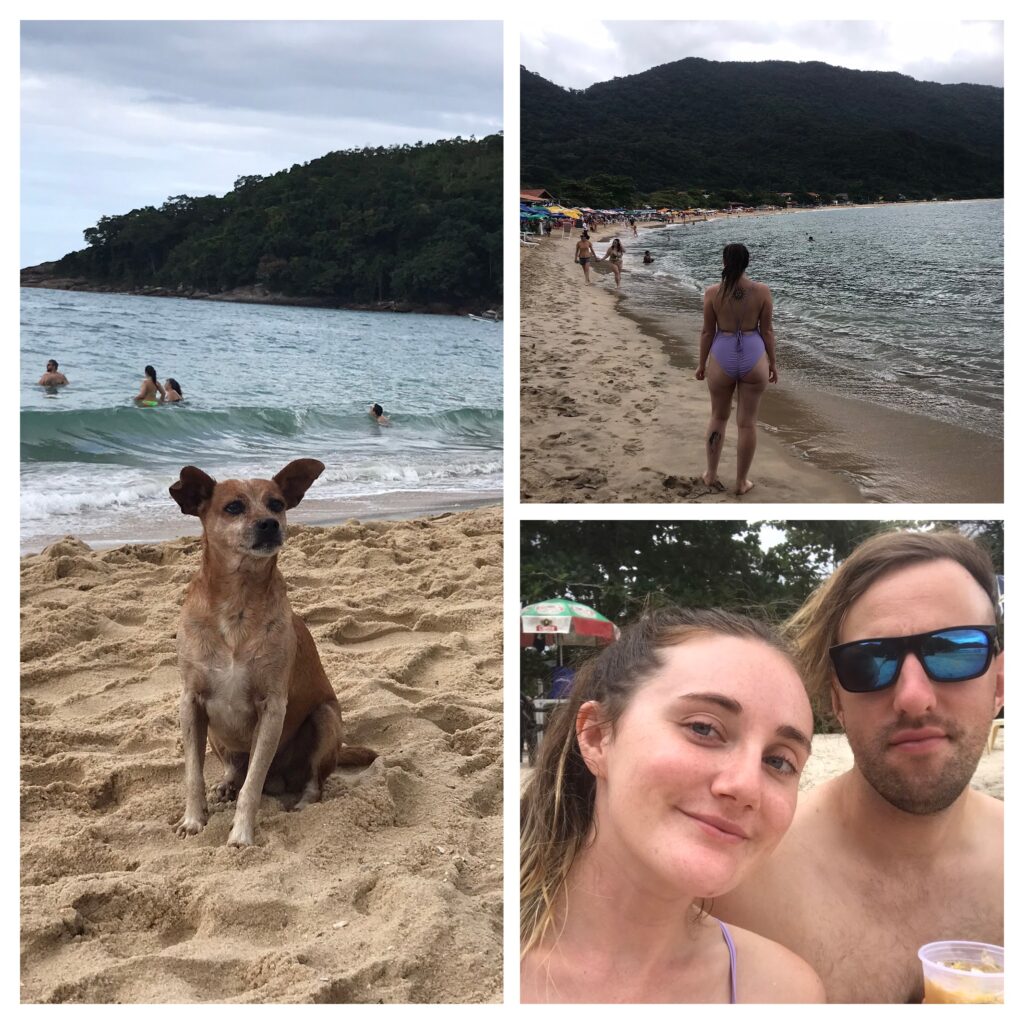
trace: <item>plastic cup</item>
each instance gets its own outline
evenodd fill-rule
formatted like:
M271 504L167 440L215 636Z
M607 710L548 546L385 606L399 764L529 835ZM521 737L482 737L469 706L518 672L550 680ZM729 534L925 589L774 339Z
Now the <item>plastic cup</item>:
M930 943L920 948L918 955L922 963L924 976L925 1003L1004 1003L1004 949L1000 946L970 941L950 940Z

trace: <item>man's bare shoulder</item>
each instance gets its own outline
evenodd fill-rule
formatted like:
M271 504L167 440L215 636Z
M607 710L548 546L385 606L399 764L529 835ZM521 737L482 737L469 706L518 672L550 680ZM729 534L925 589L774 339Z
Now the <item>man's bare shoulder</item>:
M814 969L803 959L782 945L744 928L732 926L730 930L737 952L737 997L741 1003L822 1003L826 1001L824 985Z

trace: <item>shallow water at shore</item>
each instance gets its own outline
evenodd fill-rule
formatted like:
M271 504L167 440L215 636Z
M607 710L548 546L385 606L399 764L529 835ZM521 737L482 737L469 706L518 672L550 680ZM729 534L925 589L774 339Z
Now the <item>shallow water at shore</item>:
M1001 440L1003 431L1003 203L992 200L806 211L778 216L720 217L709 222L647 230L627 255L623 308L628 314L659 319L699 316L702 289L717 280L722 245L742 240L751 251L750 275L772 287L780 371L802 392L818 391L924 417ZM656 257L652 268L640 263L644 247Z
M942 342L935 346L940 354L931 366L912 369L910 347L900 349L898 366L886 364L882 344L871 357L853 356L849 366L839 367L833 351L818 359L823 348L800 341L813 336L813 325L794 314L795 302L777 304L776 327L781 384L769 387L758 417L769 432L819 466L843 475L870 501L951 502L1002 501L1003 493L1002 391L1003 377L1002 289L965 273L982 295L958 317L957 306L928 305L928 316L916 314L919 331L929 323ZM735 218L645 231L628 253L618 309L658 340L673 366L690 375L696 365L699 345L702 287L715 281L710 265L701 279L667 269L694 254L706 263L716 260L723 244L740 238L794 238L811 247L806 235L829 241L842 229L822 230L854 213L902 214L914 208L907 206ZM929 219L978 215L994 234L998 267L991 261L997 281L1002 282L1002 203L923 204ZM862 304L856 324L857 344L867 352L877 331L883 337L888 327L872 317L871 304ZM646 247L656 256L657 278L639 262ZM978 244L984 233L979 226L971 244ZM950 321L945 334L935 316ZM770 279L767 273L756 273L751 257L754 278ZM957 357L957 344L968 354Z
M319 505L333 523L350 515L362 518L417 513L500 499L502 464L502 360L500 330L464 318L189 302L185 300L22 289L21 472L21 529L23 550L36 550L56 538L72 533L91 542L171 538L187 533L196 521L184 518L166 491L184 464L198 465L215 476L270 476L294 457L318 457L328 467L293 517L305 522ZM161 379L172 373L182 384L185 403L146 409L133 404L145 363L154 363ZM49 390L35 383L50 356L57 357L72 384ZM366 413L371 401L383 402L393 425L383 430Z

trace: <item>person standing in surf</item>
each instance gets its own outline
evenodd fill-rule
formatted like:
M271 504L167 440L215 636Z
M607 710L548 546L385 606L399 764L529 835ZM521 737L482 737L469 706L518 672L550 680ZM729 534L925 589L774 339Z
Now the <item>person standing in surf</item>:
M141 385L139 393L135 397L134 402L141 404L156 404L164 400L164 388L157 379L156 372L153 366L147 365L144 369L145 376Z
M757 444L757 411L767 383L777 383L778 376L775 358L775 339L772 321L773 301L768 287L747 277L745 273L750 257L745 245L734 243L724 246L721 283L710 287L705 291L703 307L704 315L696 380L707 380L712 406L706 437L707 469L702 478L707 486L719 485L718 467L734 394L736 398L737 453L736 495L744 495L754 486L748 476Z

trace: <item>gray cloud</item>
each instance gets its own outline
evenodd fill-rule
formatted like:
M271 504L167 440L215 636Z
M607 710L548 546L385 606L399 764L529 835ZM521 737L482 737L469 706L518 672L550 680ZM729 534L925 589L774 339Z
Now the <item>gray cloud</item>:
M171 194L223 194L241 174L270 173L338 149L406 143L500 131L502 117L501 24L494 22L126 22L22 22L22 266L55 258L83 244L81 233L102 215L160 202Z
M574 25L572 39L560 38L556 30L546 35L528 28L523 32L522 61L526 67L562 85L580 88L615 77L633 74L692 55L711 60L814 60L861 70L897 71L919 79L944 83L970 82L1003 86L1003 28L1001 22L950 22L922 19L913 23L846 21L756 22L678 21L613 21Z

